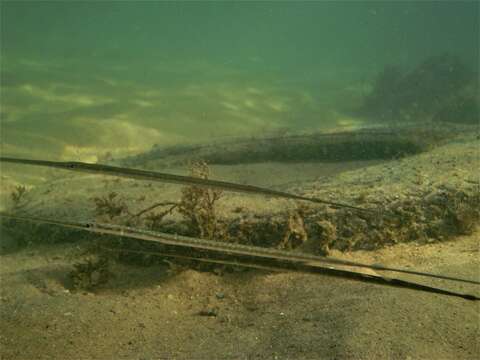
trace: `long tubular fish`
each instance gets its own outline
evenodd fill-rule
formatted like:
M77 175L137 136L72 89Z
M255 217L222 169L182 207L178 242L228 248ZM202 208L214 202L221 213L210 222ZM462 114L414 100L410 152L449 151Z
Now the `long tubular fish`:
M105 234L185 248L207 250L222 256L232 257L237 256L250 257L257 261L275 261L276 266L283 269L342 277L367 282L371 282L383 285L401 287L459 297L470 300L480 300L476 295L462 294L410 282L404 280L373 275L333 267L332 265L366 268L377 270L398 272L470 283L479 285L480 282L474 280L462 279L433 274L359 263L338 259L319 256L295 253L279 250L213 241L163 233L145 230L140 230L122 226L92 223L68 222L39 218L11 215L13 214L0 213L0 217L51 224L101 234ZM235 264L251 267L261 267L265 265L242 261ZM201 261L214 262L215 259L202 258ZM228 259L219 261L230 261Z
M251 185L246 185L223 181L199 178L195 177L171 174L159 172L128 168L97 164L92 164L80 162L63 162L27 159L4 157L0 157L0 162L39 166L91 173L99 173L103 174L137 179L163 182L168 183L183 184L222 189L228 191L255 194L260 194L268 196L305 201L324 204L336 207L340 207L367 212L375 212L372 210L358 207L346 204L315 198L298 195Z
M269 264L265 265L257 262L254 263L236 259L232 260L210 258L202 258L175 254L163 252L105 248L105 250L119 252L127 252L160 256L177 258L191 260L201 262L213 263L227 265L240 266L257 269L271 271L284 271L286 270L294 272L318 274L327 276L340 277L363 282L376 283L376 284L409 289L463 298L467 300L480 300L478 297L468 294L462 294L442 289L411 282L395 278L388 278L380 276L329 267L322 267L293 262L277 262L274 264Z

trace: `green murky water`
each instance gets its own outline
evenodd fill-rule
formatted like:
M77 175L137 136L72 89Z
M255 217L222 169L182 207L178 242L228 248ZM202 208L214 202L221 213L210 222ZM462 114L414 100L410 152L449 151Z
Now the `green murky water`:
M157 144L162 145L206 140L222 137L339 127L352 128L365 122L353 112L371 90L374 75L389 63L408 69L429 56L447 52L459 57L469 66L475 68L478 60L478 3L474 1L418 2L171 2L59 2L49 1L35 2L1 1L1 95L2 153L16 156L95 161L110 152L115 158L140 153Z

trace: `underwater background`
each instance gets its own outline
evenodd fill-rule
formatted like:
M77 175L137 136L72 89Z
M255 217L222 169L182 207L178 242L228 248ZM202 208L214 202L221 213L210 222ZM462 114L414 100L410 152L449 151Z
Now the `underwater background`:
M40 359L479 359L480 331L478 304L469 300L480 300L480 180L479 1L4 1L0 0L0 359Z
M354 115L354 110L370 91L376 74L389 64L411 69L426 58L445 53L453 54L473 70L478 67L479 2L474 1L234 2L86 1L1 1L1 150L4 155L64 160L97 161L105 156L122 157L147 151L154 145L166 145L224 138L296 131L323 130L337 127L354 128L366 121Z

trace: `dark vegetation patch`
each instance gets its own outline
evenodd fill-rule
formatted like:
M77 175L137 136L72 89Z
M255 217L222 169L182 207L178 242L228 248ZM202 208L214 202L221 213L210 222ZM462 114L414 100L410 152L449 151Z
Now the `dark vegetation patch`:
M384 159L393 159L420 153L430 149L452 135L452 129L430 128L386 127L379 129L372 129L335 133L323 133L254 139L238 139L229 143L222 143L199 145L179 145L172 147L154 147L150 152L126 159L121 165L136 167L163 166L173 166L184 165L190 161L205 161L210 164L228 165L277 161L278 162L302 162L311 161L333 162Z
M309 161L330 161L334 162L379 159L390 159L418 153L424 151L429 145L427 141L381 131L368 134L356 133L333 134L328 136L313 136L309 138L301 137L288 137L263 141L253 146L249 145L242 151L232 151L228 149L220 153L214 153L208 156L206 161L216 164L236 164L273 161L284 162Z
M443 55L429 57L409 72L397 66L388 66L377 76L371 93L366 97L362 106L359 110L360 115L372 120L390 123L415 122L420 122L431 119L435 122L448 122L470 124L478 124L480 104L479 93L478 74L471 70L456 56L445 54Z

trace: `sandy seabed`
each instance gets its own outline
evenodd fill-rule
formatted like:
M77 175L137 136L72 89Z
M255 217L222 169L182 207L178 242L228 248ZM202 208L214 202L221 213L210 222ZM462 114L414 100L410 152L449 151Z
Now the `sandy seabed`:
M71 258L79 250L73 245L35 247L0 256L1 294L0 353L3 359L282 359L476 359L480 353L479 303L461 299L403 289L384 287L335 278L301 274L249 271L219 275L191 270L171 273L168 266L140 267L116 265L114 278L93 293L68 290L68 272L71 268ZM347 259L413 268L439 273L479 279L479 248L480 232L449 242L427 245L402 244L377 251L334 254ZM478 286L451 284L438 280L427 284L479 295Z
M79 242L48 244L33 243L20 249L5 231L1 236L0 273L0 359L35 359L290 359L477 359L480 355L480 303L456 298L404 289L385 287L337 278L284 272L237 271L218 274L187 269L176 269L166 263L147 267L121 264L112 265L113 278L93 291L72 290L69 275L82 250ZM345 196L341 200L353 202L361 191L369 190L364 197L368 201L428 198L429 194L452 189L474 188L478 166L478 139L473 135L466 140L457 140L426 153L390 162L370 161L340 164L268 164L212 166L217 178L266 186L317 196ZM90 175L66 174L37 187L29 193L31 209L36 215L81 220L92 216L92 196L110 191L124 192L126 199L139 209L146 207L149 199L139 200L146 191L157 200L179 196L179 190L169 185L138 184L131 180L118 181ZM332 256L368 263L375 263L480 280L480 233L477 227L470 235L450 236L448 240L433 243L413 241L367 251L331 251ZM253 211L261 216L285 206L284 200L250 198L243 195L228 194L221 210L228 214L230 203ZM480 295L478 286L402 275L401 278L461 292Z

